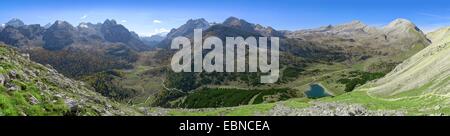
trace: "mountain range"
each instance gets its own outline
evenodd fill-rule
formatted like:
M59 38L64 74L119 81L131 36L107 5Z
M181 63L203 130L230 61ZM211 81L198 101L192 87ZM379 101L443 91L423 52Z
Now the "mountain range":
M35 61L45 64L51 64L58 70L71 77L81 76L85 74L92 73L114 68L123 68L130 67L129 63L136 59L136 52L151 49L141 41L139 36L133 32L131 32L122 25L117 24L115 20L107 20L102 23L95 24L89 23L82 23L75 27L65 21L56 21L47 28L37 25L26 25L18 19L13 19L6 24L4 29L0 33L0 40L6 44L19 48L21 51L29 53ZM96 66L88 66L94 63L101 64ZM85 57L79 55L85 54Z
M354 21L343 24L325 26L318 28L293 31L279 30L230 16L221 23L211 23L203 19L190 19L185 24L171 30L166 36L140 37L115 21L108 19L102 23L81 23L75 27L65 21L58 21L45 27L38 25L27 25L18 19L13 19L0 29L0 41L10 46L2 47L5 56L10 57L25 54L16 62L2 61L3 71L7 73L13 71L50 85L56 84L56 90L64 92L64 86L58 86L58 82L69 83L79 87L83 84L68 78L80 79L87 85L79 90L88 97L78 100L91 102L100 99L104 105L95 105L101 108L93 111L94 115L103 115L138 114L133 109L123 108L124 104L140 107L141 112L147 115L153 115L157 112L176 112L176 114L190 112L176 108L217 108L219 109L192 110L196 113L243 110L242 108L250 108L265 109L264 115L283 115L287 114L304 115L297 112L305 112L323 115L316 110L335 112L331 107L346 109L361 109L365 113L356 115L390 115L419 113L424 110L426 114L443 113L448 109L448 80L447 45L450 32L447 27L425 35L414 23L405 19L397 19L382 27L372 27L360 21ZM240 36L244 37L253 36L280 37L280 79L277 83L268 85L259 83L259 76L263 73L175 73L169 70L170 58L174 51L169 49L171 40L179 35L193 39L193 29L203 29L203 37L216 36L220 38ZM41 78L19 68L30 67L36 65L44 71L58 71L62 73L55 82L47 83L48 75ZM401 108L405 102L418 103L423 96L439 104L428 103L423 106L440 106L435 112L420 105L411 106L411 109ZM311 99L307 92L312 90L312 85L320 86L329 97L321 98L317 100ZM73 86L68 95L75 96L63 100L66 104L80 94ZM33 84L35 80L14 78L26 85ZM4 90L21 85L8 79L8 85ZM111 102L118 111L102 110ZM11 109L16 115L22 112L29 114L31 113L22 109ZM92 112L80 112L68 109L76 115L90 114ZM26 60L27 53L31 60L48 66L41 68L39 64ZM47 101L38 96L33 96L30 100ZM295 108L286 107L286 103L294 103ZM158 108L151 110L153 106L172 108L172 109ZM49 88L37 87L41 91ZM385 110L381 104L388 104ZM374 113L373 109L382 111ZM60 108L66 112L68 108ZM31 67L30 72L37 68ZM231 106L250 105L241 107ZM348 105L344 101L353 103ZM3 96L10 98L9 94ZM8 78L14 77L8 74Z
M382 28L368 26L359 21L354 21L344 24L297 31L283 31L248 22L231 16L221 23L212 24L203 19L190 20L178 28L172 30L164 40L157 45L161 50L157 51L155 59L160 65L167 67L170 61L170 57L174 52L168 48L173 37L182 35L192 39L193 29L203 29L203 37L216 36L223 39L228 36L234 37L239 36L245 37L252 36L275 36L280 37L280 46L281 54L280 61L282 77L277 84L269 86L258 84L258 74L247 73L227 74L215 73L211 74L199 73L177 73L165 72L159 77L168 81L160 83L172 88L176 88L188 92L196 92L205 87L210 88L226 88L239 89L243 92L249 91L249 89L286 88L294 89L281 94L291 97L304 97L304 92L308 90L311 83L319 83L326 88L334 88L330 93L336 95L351 91L358 86L372 80L376 79L392 70L395 66L427 46L431 43L426 37L426 35L411 22L404 19L397 19ZM169 102L171 106L191 106L184 101L195 94L172 94L175 92L159 91L156 100L160 104ZM266 97L280 97L268 93ZM274 98L275 101L285 98ZM216 100L218 102L227 100ZM263 101L272 101L268 99ZM249 101L241 101L245 103Z

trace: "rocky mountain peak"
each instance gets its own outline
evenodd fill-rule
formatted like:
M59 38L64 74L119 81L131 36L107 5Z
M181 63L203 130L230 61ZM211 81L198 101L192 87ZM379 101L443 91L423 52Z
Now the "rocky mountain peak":
M230 27L242 30L253 33L262 33L258 31L263 31L263 32L264 34L266 30L267 29L260 25L259 26L248 22L245 20L234 17L229 17L221 24L228 27Z
M246 21L245 20L234 17L230 17L226 19L223 23L223 25L229 26L240 27L245 27L254 26L250 23L249 23Z
M396 19L387 25L386 28L390 28L403 27L415 28L416 26L415 24L410 21L405 19L399 18L400 19Z
M15 18L12 19L5 24L5 26L7 26L20 27L25 25L24 22L19 19Z
M79 29L94 29L94 30L99 28L101 25L102 24L93 24L89 22L82 22L76 27Z
M194 19L196 20L192 19L189 20L185 23L188 25L203 26L209 26L209 22L204 19L205 18L202 18L198 19Z
M223 23L223 24L228 25L237 25L241 23L241 20L238 18L234 17L230 17L226 19Z
M78 27L79 28L89 28L89 23L87 23L83 22L79 24Z
M65 21L58 20L56 21L55 22L52 26L51 25L49 29L63 29L61 28L69 29L73 29L74 27L69 23Z
M72 25L65 21L62 21L58 20L49 28L47 30L44 34L43 37L44 42L45 40L44 48L50 50L60 50L67 46L68 46L74 42L74 37L76 36L75 32L75 28Z
M355 20L351 21L351 22L340 25L334 26L333 28L337 31L348 31L352 30L363 29L367 27L369 25L364 24L364 23L358 20Z
M390 33L395 33L412 32L416 32L421 34L424 35L423 33L415 24L408 20L399 18L400 19L396 19L387 25L383 28L385 32Z
M111 20L107 19L103 24L101 27L101 32L104 36L107 41L114 42L119 42L126 43L130 40L131 36L131 34L128 29L127 29L123 26L119 24L117 24L115 20Z
M200 29L204 30L210 27L210 23L204 19L202 18L198 19L192 19L188 20L185 24L176 29L172 29L167 35L167 38L173 38L178 36L187 35L193 32L194 29Z
M109 20L111 19L106 19L103 24L106 25L117 25L117 22L113 19Z
M386 34L390 35L405 36L412 36L419 35L424 38L424 34L423 33L415 24L408 20L399 18L400 19L396 19L384 27L383 28ZM404 35L407 34L409 35Z

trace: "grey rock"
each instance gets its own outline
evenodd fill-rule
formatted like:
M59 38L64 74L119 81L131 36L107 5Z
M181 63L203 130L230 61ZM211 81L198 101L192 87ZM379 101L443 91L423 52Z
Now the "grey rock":
M71 111L77 111L79 107L78 106L78 102L72 99L67 99L66 98L65 103L69 108Z
M2 85L2 87L5 83L7 78L4 76L6 75L0 74L0 85Z
M12 78L17 78L17 72L13 70L12 69L9 73L9 76Z
M39 103L39 101L36 97L35 98L32 94L30 98L29 96L29 100L30 104L34 105Z
M281 103L277 104L273 109L269 111L268 115L273 116L399 116L404 115L404 113L399 111L381 111L383 110L376 111L372 111L367 109L361 105L356 104L334 103L315 102L309 107L301 109L293 108L292 108L285 106Z

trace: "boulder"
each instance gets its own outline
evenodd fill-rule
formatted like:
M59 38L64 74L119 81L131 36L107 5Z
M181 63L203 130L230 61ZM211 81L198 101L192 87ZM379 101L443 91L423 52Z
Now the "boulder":
M5 75L1 74L0 75L0 85L4 86L3 85L5 84L6 80L6 79Z

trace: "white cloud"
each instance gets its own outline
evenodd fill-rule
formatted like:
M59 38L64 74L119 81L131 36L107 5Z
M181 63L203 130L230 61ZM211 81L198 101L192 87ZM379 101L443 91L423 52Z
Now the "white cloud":
M163 22L159 20L153 20L153 23L159 24Z
M152 31L148 33L143 33L139 35L145 36L149 36L156 35L158 34L163 35L169 32L170 32L170 30L165 28L158 28L160 29L155 29Z
M84 15L79 19L86 19L88 16L89 15Z
M127 23L127 20L121 20L122 23Z
M5 27L5 24L1 24L2 27Z

